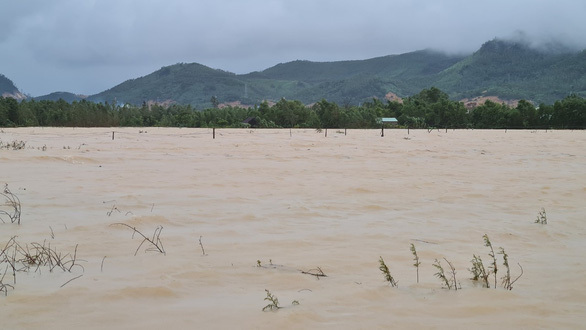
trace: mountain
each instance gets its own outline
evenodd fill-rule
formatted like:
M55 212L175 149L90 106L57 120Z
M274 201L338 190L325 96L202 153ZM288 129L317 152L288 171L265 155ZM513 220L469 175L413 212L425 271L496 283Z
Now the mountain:
M209 104L211 97L215 95L221 95L222 100L238 100L245 88L245 82L240 80L237 75L220 70L216 70L197 63L188 64L181 63L165 67L146 76L129 80L101 93L88 97L88 100L98 102L112 102L138 104L150 101L164 102L171 101L181 104L191 104L195 106Z
M431 50L423 50L404 54L387 56L358 61L347 61L319 63L306 61L297 61L278 65L261 72L255 76L271 79L288 80L297 81L299 86L305 86L294 93L286 97L300 100L307 103L318 101L325 98L331 101L354 104L370 100L374 97L383 98L389 92L405 96L418 93L422 88L415 82L422 81L428 81L440 72L448 68L464 58L460 56L451 56Z
M81 95L79 95L67 92L55 92L46 95L35 97L33 99L38 101L45 100L53 101L57 101L61 99L69 103L71 103L75 101L80 101L86 98L85 96Z
M445 91L454 99L484 95L498 96L502 99L525 99L537 102L552 103L572 93L586 97L586 51L577 52L561 48L550 50L535 49L523 43L498 40L493 40L486 43L477 51L470 56L437 75L434 86Z
M240 75L194 63L181 63L164 67L146 76L128 80L103 92L87 97L89 101L140 104L151 102L189 104L199 108L208 108L212 106L211 100L214 96L220 103L250 105L260 104L264 100L277 101L282 98L298 100L308 105L323 99L345 105L370 101L374 97L382 99L390 93L403 97L414 95L425 89L436 87L447 93L453 100L477 98L499 98L503 100L514 100L525 99L533 102L550 104L570 94L586 97L586 50L578 51L552 44L547 47L535 48L525 42L494 39L485 43L474 53L467 55L451 55L431 50L424 50L363 60L328 62L295 61L276 65L261 71ZM37 99L49 99L62 98L67 101L80 100L81 96L65 93L53 93ZM13 93L17 90L10 80L0 75L0 93Z
M282 98L299 100L307 104L324 99L342 104L356 104L370 100L374 97L383 99L389 91L401 97L413 95L424 89L435 86L445 92L453 99L492 96L507 100L516 99L526 99L538 103L552 103L572 93L586 97L586 51L577 52L560 47L549 49L536 49L525 43L495 39L484 43L479 50L468 56L450 55L430 50L425 50L364 60L329 62L295 61L276 65L263 71L240 75L207 67L197 63L187 64L182 63L162 68L152 74L125 82L99 94L89 97L90 100L140 104L146 101L173 102L201 107L210 107L213 95L222 103L237 102L248 105L258 104L264 100L276 101Z
M0 96L3 97L10 97L14 98L18 100L24 99L27 97L23 94L22 94L10 79L6 77L2 74L0 74Z
M433 76L461 60L462 56L451 56L428 50L424 50L405 54L381 57L365 60L330 62L297 61L279 64L260 72L238 75L224 71L210 68L196 63L186 64L182 63L165 67L144 77L129 80L104 92L88 97L89 100L100 102L117 102L137 104L152 100L163 102L170 100L182 104L191 104L198 107L211 107L210 99L215 95L220 102L239 102L250 105L259 104L264 100L295 99L309 104L325 98L331 101L356 104L377 97L382 98L390 91L403 95L420 92L417 87L402 83L414 79L420 79Z

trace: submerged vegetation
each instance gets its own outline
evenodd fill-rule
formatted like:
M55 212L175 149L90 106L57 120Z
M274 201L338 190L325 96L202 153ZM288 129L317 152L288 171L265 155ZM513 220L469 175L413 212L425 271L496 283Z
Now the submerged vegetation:
M521 129L553 128L570 129L586 129L586 99L576 95L571 95L550 105L541 104L537 107L529 101L521 100L516 107L496 103L489 100L473 109L467 109L462 102L451 100L446 93L433 86L401 101L383 101L375 98L358 106L347 104L342 106L324 99L310 106L296 100L283 99L273 104L266 101L250 107L230 106L219 108L217 99L213 107L203 110L196 109L189 105L172 104L166 105L144 103L140 106L112 103L95 103L85 100L69 103L63 100L53 101L26 100L19 102L12 98L0 97L0 127L44 126L87 127L117 127L121 126L140 127L160 126L165 127L228 127L235 128L251 126L262 128L380 128L380 117L396 117L400 126L414 128L467 128L490 129L500 128ZM253 122L243 123L247 118L254 118Z
M534 223L538 223L543 225L546 224L547 224L547 216L545 208L542 208L537 217Z
M382 255L379 259L379 265L380 263L379 269L383 274L386 281L390 283L392 287L397 287L398 285L397 281L392 276L388 267L385 263L382 257Z

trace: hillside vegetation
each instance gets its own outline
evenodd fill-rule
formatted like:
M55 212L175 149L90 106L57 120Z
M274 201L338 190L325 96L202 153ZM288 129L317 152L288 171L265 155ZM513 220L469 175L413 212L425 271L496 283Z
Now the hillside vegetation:
M486 43L476 52L438 75L433 85L448 92L452 98L459 99L483 95L493 95L505 99L524 99L539 102L551 103L568 95L574 93L582 96L586 96L586 51L577 52L563 51L539 51L522 44L494 40Z
M548 49L535 49L524 43L507 41L495 39L487 42L477 51L467 56L446 54L430 50L424 50L363 60L328 62L295 61L276 65L263 71L239 75L195 63L181 63L164 67L146 76L128 80L103 92L87 97L88 101L100 103L130 104L139 106L151 103L189 105L198 109L210 108L220 104L258 105L266 100L274 103L282 99L297 100L305 104L312 104L324 99L344 106L359 105L375 98L383 100L387 94L392 93L402 98L414 95L425 89L436 87L445 92L451 100L498 97L502 100L527 100L535 104L545 103L550 104L569 95L586 97L586 51L572 51L559 46ZM68 102L79 101L85 97L69 93L59 92L35 98L39 100L64 100ZM0 92L8 96L19 92L9 79L0 75Z
M85 97L75 94L67 92L54 92L47 95L40 96L34 97L34 100L40 101L47 100L52 101L63 100L70 103L76 101L80 101L86 98Z
M0 96L9 96L13 97L19 95L20 93L18 89L10 79L6 77L2 74L0 74ZM14 97L17 98L19 97Z
M147 101L169 101L179 104L189 104L198 108L212 107L212 97L220 103L239 102L246 105L258 105L264 100L277 101L282 98L298 100L306 104L311 104L323 99L345 105L357 105L375 98L383 99L389 91L401 97L413 95L426 88L437 87L446 93L454 100L479 96L496 96L502 99L525 99L536 103L552 103L570 94L586 96L586 51L576 52L562 49L550 50L538 50L524 44L494 39L486 43L476 52L468 56L449 55L431 50L424 50L399 55L385 56L365 60L325 62L295 61L276 65L263 71L239 75L193 63L189 64L182 63L165 67L147 76L129 80L104 92L91 96L89 100L101 102L107 101L139 105Z
M414 128L514 128L518 129L551 128L586 128L586 100L573 94L551 105L541 104L537 108L529 102L522 100L514 107L488 101L469 112L462 102L450 100L447 94L433 87L405 99L401 102L395 101L382 102L375 98L358 106L341 105L322 99L310 107L297 100L287 100L283 98L272 105L264 101L257 107L239 107L209 108L203 111L194 109L191 105L178 105L144 104L140 106L126 105L120 106L115 103L96 103L85 100L68 103L64 100L54 101L17 101L13 98L0 97L0 126L134 126L219 127L232 127L287 128L381 128L380 117L396 117L400 126Z
M416 93L420 90L419 86L412 84L411 80L433 76L461 60L459 56L450 56L437 52L426 50L399 55L389 56L357 61L324 62L297 61L279 64L263 71L240 75L214 69L195 63L188 64L182 63L166 67L146 76L130 80L101 93L88 98L97 102L113 101L138 105L151 100L162 102L170 100L178 104L189 104L196 107L207 107L212 105L211 100L213 96L221 103L238 102L249 105L259 104L264 100L278 101L282 98L298 100L307 104L316 102L324 98L336 102L347 104L356 104L367 101L373 97L382 98L390 91L403 96Z

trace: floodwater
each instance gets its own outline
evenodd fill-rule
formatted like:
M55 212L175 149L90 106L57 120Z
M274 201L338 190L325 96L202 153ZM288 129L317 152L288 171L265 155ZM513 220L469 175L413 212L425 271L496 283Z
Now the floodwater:
M328 130L279 130L217 129L215 140L210 129L146 128L4 128L0 133L2 144L25 140L25 150L0 149L0 179L22 203L21 225L0 222L0 250L13 238L23 247L41 243L76 261L70 272L42 266L16 272L16 280L6 261L0 265L0 275L7 292L0 292L0 329L270 329L354 329L393 328L400 329L583 328L586 321L586 131L386 130L383 138L378 130ZM492 261L482 235L488 235L497 257L497 288L489 275L490 290L470 278L471 259L477 254L488 268ZM455 267L457 290L448 290L436 275L435 259L440 261L448 277L452 279L447 260ZM524 272L509 291L502 287L501 279L506 273L499 247L507 252L512 281ZM161 253L132 231L132 226L152 240L159 227ZM379 269L381 256L399 286L391 287ZM280 310L261 311L268 304L266 290L278 298ZM414 244L420 261L418 278L410 246ZM547 225L534 223L542 207L546 211Z

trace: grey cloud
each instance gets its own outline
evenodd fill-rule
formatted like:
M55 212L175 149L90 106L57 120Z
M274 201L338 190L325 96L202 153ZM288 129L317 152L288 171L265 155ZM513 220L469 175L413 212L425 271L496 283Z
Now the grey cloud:
M173 0L103 0L85 1L63 0L11 1L0 14L0 72L15 80L21 88L35 95L61 90L83 93L96 93L123 81L178 62L194 62L238 73L245 73L266 68L278 63L298 59L321 61L360 59L432 48L449 52L472 52L492 38L516 38L522 30L523 37L536 47L562 42L576 48L586 48L586 24L582 17L586 10L586 2L578 0L516 0L475 1L453 0L442 1L430 0L364 0L360 1L338 0L249 0Z

